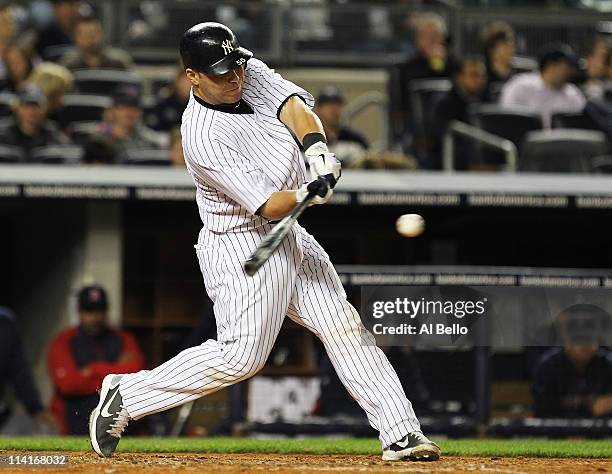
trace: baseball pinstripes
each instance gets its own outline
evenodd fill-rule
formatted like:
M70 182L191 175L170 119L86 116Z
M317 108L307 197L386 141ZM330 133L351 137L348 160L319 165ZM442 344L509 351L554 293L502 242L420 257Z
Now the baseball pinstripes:
M298 94L311 106L312 96L272 71L260 61L251 58L246 69L243 99L251 108L243 107L240 113L218 110L201 103L192 95L183 116L182 133L186 162L197 188L196 197L203 225L196 249L206 289L214 304L218 338L186 350L155 369L123 376L120 387L124 405L131 417L136 418L175 407L252 376L265 364L286 315L314 332L322 341L343 383L365 411L372 426L380 432L381 443L386 447L419 428L419 423L393 369L380 349L362 344L362 326L358 313L348 302L340 281L327 255L313 237L296 224L278 249L252 278L245 274L242 264L272 228L272 224L254 214L275 190L296 189L307 180L303 158L291 134L277 118L277 110L289 96Z
M202 231L197 251L207 291L213 300L218 327L218 341L209 340L200 346L188 349L154 370L140 372L124 378L121 384L122 397L130 416L137 418L174 407L208 394L253 375L264 365L280 330L285 314L314 332L322 340L343 383L366 412L371 425L380 432L381 444L387 446L411 431L419 429L419 423L393 369L380 349L361 344L361 324L357 312L348 302L337 275L327 256L316 241L299 226L295 227L279 249L253 278L247 277L240 265L271 228L266 226L251 232L220 234L208 231Z
M197 193L196 197L204 227L218 232L251 230L264 224L266 220L253 214L264 203L272 192L284 189L297 189L306 179L306 169L301 153L291 134L276 117L276 110L288 96L299 94L308 104L313 105L313 99L310 94L274 73L259 60L250 60L245 75L243 99L252 106L254 114L238 114L224 113L201 106L192 95L183 116L181 131L187 166L196 183Z

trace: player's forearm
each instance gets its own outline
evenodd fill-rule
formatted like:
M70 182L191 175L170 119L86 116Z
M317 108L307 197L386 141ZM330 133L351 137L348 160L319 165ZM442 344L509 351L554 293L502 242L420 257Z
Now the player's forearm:
M281 219L287 215L290 214L297 204L296 199L296 191L288 190L274 192L266 202L259 208L259 215L269 220L277 220Z
M293 132L300 142L303 142L304 136L310 133L318 133L325 135L323 127L320 120L316 114L307 106L303 100L296 96L292 96L285 104L281 110L279 117L282 123Z

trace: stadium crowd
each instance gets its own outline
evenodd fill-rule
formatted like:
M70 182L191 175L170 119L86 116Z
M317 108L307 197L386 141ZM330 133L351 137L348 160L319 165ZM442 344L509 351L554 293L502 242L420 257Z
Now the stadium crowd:
M369 168L440 169L444 164L442 143L452 121L462 121L515 143L525 170L537 160L537 151L527 145L530 133L557 127L601 132L596 135L581 135L574 146L561 146L579 156L583 140L605 141L597 150L604 156L612 129L609 82L612 78L612 62L607 39L595 33L584 44L570 45L559 43L542 45L539 57L532 61L516 61L517 34L507 22L495 21L481 31L481 55L453 56L446 20L435 12L409 13L397 28L405 28L405 60L389 68L389 117L392 129L388 151L372 150L362 132L350 129L343 121L344 91L329 86L319 90L317 110L333 142L333 148L346 167ZM77 154L75 162L182 165L178 143L181 114L189 95L189 84L179 63L171 80L143 80L129 53L106 44L103 25L92 6L82 0L52 0L52 17L42 25L19 18L12 2L0 2L0 160L6 162L72 162L64 157ZM453 159L457 169L504 169L509 165L498 151L484 151L473 138L457 137ZM75 151L59 156L57 145L74 147ZM108 150L93 159L82 150ZM239 30L250 31L230 15ZM580 58L571 47L584 51ZM606 171L595 167L589 171Z

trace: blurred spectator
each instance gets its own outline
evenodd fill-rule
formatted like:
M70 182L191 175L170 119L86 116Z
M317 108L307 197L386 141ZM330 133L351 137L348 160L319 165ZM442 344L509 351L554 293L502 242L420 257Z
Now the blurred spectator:
M47 98L47 117L51 120L55 121L63 127L67 124L61 113L61 109L63 105L63 99L65 94L72 89L74 81L73 77L70 71L64 67L54 63L44 62L37 65L28 79L28 83L32 83L40 88Z
M120 70L126 70L132 67L132 60L127 52L114 48L106 47L104 44L103 31L100 19L93 16L80 16L75 20L74 27L74 37L75 48L67 52L60 60L61 64L71 70L86 69L97 69L102 68Z
M578 87L568 82L575 73L577 66L577 60L569 47L565 45L559 45L548 48L539 58L539 71L517 75L507 82L502 90L501 105L524 107L541 115L545 126L550 127L552 114L560 112L574 113L582 111L586 103L586 99Z
M135 88L127 87L119 87L113 96L113 103L105 114L106 120L100 124L98 132L110 140L117 149L120 161L127 158L130 150L137 150L145 148L161 148L161 143L154 131L144 126L141 121L143 113L140 103L139 91Z
M5 387L9 384L13 386L15 396L24 406L27 411L37 423L53 428L55 423L52 417L45 409L41 401L32 373L19 332L16 325L16 318L14 313L6 307L0 306L0 427L4 424L11 412L10 407L4 404Z
M502 84L506 82L514 73L512 62L515 51L515 36L512 27L506 22L499 21L492 23L485 28L482 34L482 46L487 73L487 91L490 96L495 96L500 89Z
M437 14L429 12L417 15L414 21L415 39L416 53L402 66L402 83L406 84L411 80L416 79L438 77L449 77L450 73L449 64L449 56L446 42L447 32L446 24L443 18Z
M348 126L341 123L342 114L344 106L345 100L342 94L338 88L332 85L329 85L322 88L319 93L314 110L320 119L322 123L330 150L334 152L343 165L348 165L360 159L365 153L369 146L368 142L364 135Z
M6 4L0 3L0 84L2 83L6 74L6 69L4 62L1 58L4 58L5 51L14 39L16 32L16 22L10 6Z
M599 338L602 333L601 321L603 311L594 305L578 304L565 309L558 317L564 347L552 349L543 355L536 367L533 386L534 412L537 417L556 417L560 418L601 416L612 415L612 352L599 347Z
M181 135L180 128L176 126L172 131L170 135L169 154L170 160L173 166L180 167L186 167L185 163L182 145Z
M442 162L442 140L450 122L456 120L468 123L469 119L468 113L470 104L477 103L483 100L487 80L485 64L480 57L466 57L457 63L457 66L453 74L453 87L435 106L434 116L435 150L433 154L433 161L431 168L440 169ZM469 164L470 148L470 142L458 137L455 141L455 168L463 170L467 169Z
M414 39L416 51L406 62L399 65L399 77L401 90L406 90L408 84L411 80L438 77L450 77L448 51L446 42L447 28L444 19L435 13L425 13L417 15L413 21ZM408 100L401 101L405 107L409 106Z
M425 13L417 15L413 22L416 51L407 61L394 67L391 74L390 91L394 133L394 137L398 140L406 141L406 134L411 135L414 127L410 113L412 107L410 102L409 85L410 81L417 79L434 78L445 78L450 76L450 63L453 61L449 58L446 40L447 31L444 19L435 13Z
M91 410L96 406L98 399L96 391L101 385L103 378L110 373L117 374L135 372L144 368L144 358L133 336L125 331L115 330L108 327L106 320L108 306L106 292L102 287L95 285L82 288L78 294L78 308L80 323L77 328L68 329L59 334L51 343L48 356L48 367L55 391L52 403L52 411L61 425L63 434L80 435L87 433L88 417Z
M46 118L47 100L42 91L36 85L29 85L19 92L15 109L15 121L2 131L0 138L0 143L21 148L26 156L26 161L30 161L30 153L35 148L44 146L68 143L68 140L54 124Z
M3 59L6 74L4 81L4 90L8 92L17 92L23 85L32 71L32 61L30 56L25 49L15 44L11 44L5 49Z
M43 60L51 60L59 58L63 52L71 47L73 43L72 39L73 25L75 20L79 14L81 4L81 0L52 0L53 6L53 19L50 24L37 33L35 38L34 49Z
M608 56L608 45L606 39L600 36L596 36L589 41L585 49L585 64L583 69L579 70L573 81L580 87L587 98L596 100L604 98L605 90L606 73Z
M183 67L180 64L176 70L173 82L165 89L160 93L161 99L147 117L147 125L156 130L165 131L169 131L181 124L182 116L189 98L191 88L191 84L186 75Z
M115 164L117 161L117 151L115 146L106 138L102 136L95 135L86 139L85 143L83 145L83 155L80 162L85 165L104 165Z

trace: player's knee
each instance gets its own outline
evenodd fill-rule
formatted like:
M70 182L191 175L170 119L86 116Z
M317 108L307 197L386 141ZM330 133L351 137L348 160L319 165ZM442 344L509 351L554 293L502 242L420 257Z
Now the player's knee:
M360 339L362 335L363 326L359 317L355 318L351 315L347 317L339 318L334 326L325 328L321 332L320 338L329 342L333 341L336 343L340 343L349 339Z
M240 363L236 366L235 375L237 379L243 379L248 378L253 376L261 370L265 364L265 358L263 361L257 360L248 360Z
M231 376L237 379L244 379L253 376L262 369L266 362L268 356L271 349L270 344L264 344L264 341L256 337L252 337L240 338L226 345L226 349L223 354L226 365L230 370Z

